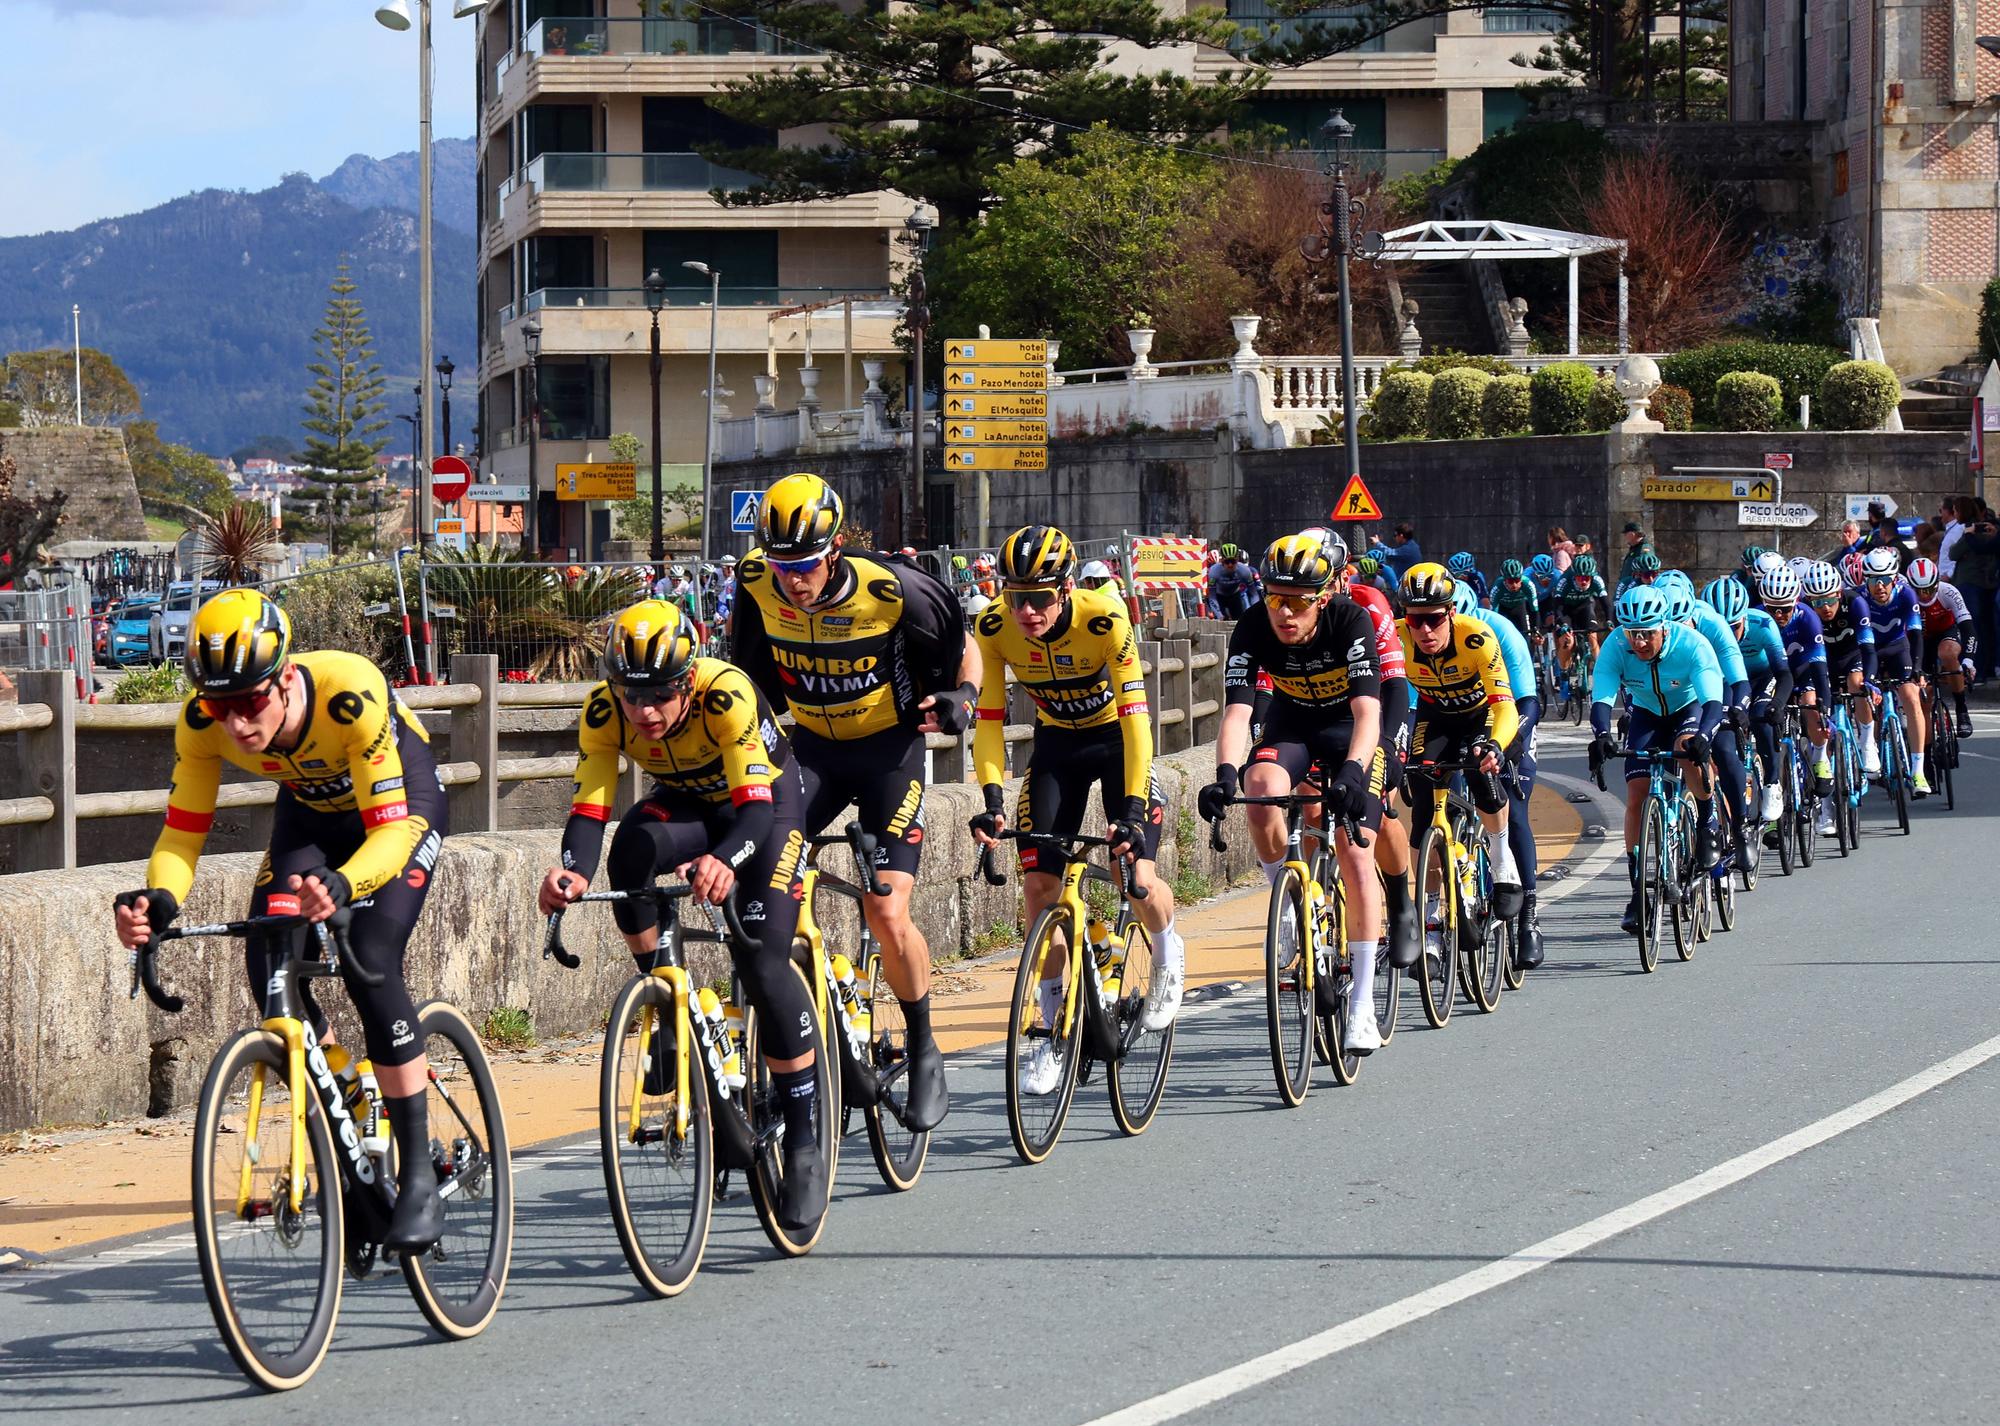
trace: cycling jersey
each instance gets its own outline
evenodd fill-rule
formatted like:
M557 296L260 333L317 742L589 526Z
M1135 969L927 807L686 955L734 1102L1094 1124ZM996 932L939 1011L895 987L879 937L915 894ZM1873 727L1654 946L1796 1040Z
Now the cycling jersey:
M1232 633L1225 673L1225 701L1230 705L1254 703L1259 672L1268 674L1280 708L1310 709L1324 721L1350 720L1350 700L1357 696L1380 697L1382 672L1376 652L1377 632L1369 612L1352 597L1334 595L1321 606L1312 636L1304 644L1288 645L1279 640L1265 605L1256 605L1240 620Z
M1226 619L1239 619L1257 599L1260 589L1260 579L1256 569L1248 560L1238 560L1233 565L1219 561L1210 568L1208 576L1211 602L1219 609L1219 617Z
M1877 641L1873 627L1866 615L1862 596L1843 596L1833 616L1821 618L1821 629L1825 647L1825 659L1831 675L1842 676L1859 669L1870 679L1876 676Z
M1651 660L1640 658L1633 650L1628 635L1606 638L1594 668L1592 690L1594 728L1602 715L1607 726L1610 710L1622 693L1629 697L1633 707L1665 718L1695 705L1715 704L1718 717L1724 692L1720 667L1706 638L1693 628L1679 624L1669 624L1658 655Z
M1525 635L1535 632L1539 619L1540 603L1534 581L1524 578L1511 584L1503 579L1492 593L1492 608Z
M1726 693L1737 686L1748 682L1748 673L1732 627L1717 610L1704 602L1697 601L1693 606L1692 625L1707 641L1717 660Z
M1941 580L1935 587L1933 596L1929 601L1919 600L1922 627L1927 639L1933 641L1947 637L1955 638L1963 645L1969 645L1972 635L1972 617L1963 596L1951 582Z
M732 648L739 665L774 704L786 704L800 727L829 740L862 739L893 728L914 730L922 719L916 705L931 691L941 669L954 681L963 651L963 624L956 602L944 587L910 563L871 553L844 553L835 561L823 599L810 610L800 610L785 598L762 551L754 551L738 565L739 591Z
M349 858L336 869L348 880L353 900L362 900L400 874L432 828L431 818L413 814L405 784L404 750L429 741L421 723L397 701L381 670L365 658L338 650L294 654L290 664L299 670L306 713L295 748L246 753L200 706L199 695L187 699L175 729L176 760L164 826L148 863L147 886L165 889L184 901L193 881L196 865L214 817L223 762L278 783L304 810L354 814L365 836ZM420 761L430 766L427 746Z
M1865 611L1865 619L1874 631L1874 641L1879 649L1915 637L1921 639L1923 621L1915 591L1899 579L1888 602L1878 603L1872 594L1865 592L1857 606L1857 612Z
M1562 581L1559 594L1562 613L1577 630L1585 632L1603 632L1611 627L1612 615L1609 595L1601 578L1593 575L1586 579L1571 574Z
M1118 726L1124 749L1124 782L1128 798L1145 799L1151 786L1152 732L1144 680L1132 627L1122 604L1099 591L1075 590L1047 636L1031 639L999 605L982 612L973 630L984 664L975 725L974 758L978 779L985 786L998 786L1005 776L1006 675L1009 669L1037 707L1038 725L1080 729Z
M1504 748L1514 740L1519 722L1501 641L1486 625L1471 616L1452 615L1448 640L1435 656L1420 652L1406 622L1400 626L1408 678L1417 698L1416 720L1419 730L1427 721L1468 722L1483 717L1487 738Z
M1775 621L1763 609L1750 609L1746 614L1743 633L1737 641L1747 678L1755 684L1762 684L1777 676L1780 671L1790 674L1783 637Z
M1488 581L1482 572L1476 568L1462 575L1453 572L1455 577L1459 582L1470 586L1483 605L1489 596Z
M1405 678L1406 674L1402 647L1393 609L1387 596L1373 586L1350 584L1347 596L1366 609L1375 631L1375 646L1379 679L1384 683Z
M1538 697L1533 657L1525 635L1509 620L1496 611L1481 609L1471 615L1490 629L1500 642L1503 660L1516 703Z

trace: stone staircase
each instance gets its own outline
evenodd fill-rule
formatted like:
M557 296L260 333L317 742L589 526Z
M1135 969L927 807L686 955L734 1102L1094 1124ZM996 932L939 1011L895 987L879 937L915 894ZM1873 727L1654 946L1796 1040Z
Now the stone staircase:
M1974 398L1970 395L1948 395L1906 390L1898 408L1905 430L1964 433L1970 430Z
M1399 265L1397 274L1404 299L1414 299L1420 306L1416 321L1425 355L1451 350L1475 354L1490 354L1495 351L1490 325L1480 310L1478 290L1463 262L1442 262Z

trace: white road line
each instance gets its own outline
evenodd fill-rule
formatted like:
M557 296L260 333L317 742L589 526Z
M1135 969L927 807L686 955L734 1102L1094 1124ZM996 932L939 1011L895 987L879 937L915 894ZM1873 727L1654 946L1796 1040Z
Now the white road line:
M1546 904L1561 900L1586 888L1617 859L1623 850L1622 837L1623 807L1608 794L1599 792L1594 783L1568 775L1540 769L1536 780L1585 794L1603 816L1606 834L1598 840L1598 844L1573 867L1568 876L1545 891L1537 891L1538 904ZM1612 835L1612 828L1620 829L1618 835Z
M1995 1036L1835 1113L1658 1192L1437 1285L1276 1350L1089 1422L1085 1426L1145 1426L1174 1420L1362 1344L1598 1246L1613 1238L1707 1197L1871 1121L2000 1055L2000 1036Z

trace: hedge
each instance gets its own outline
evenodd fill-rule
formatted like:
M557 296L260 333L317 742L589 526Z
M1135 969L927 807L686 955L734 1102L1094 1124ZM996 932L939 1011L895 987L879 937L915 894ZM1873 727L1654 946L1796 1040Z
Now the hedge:
M1780 383L1782 412L1795 413L1800 396L1811 396L1817 406L1826 372L1847 360L1847 354L1831 347L1741 341L1712 344L1670 356L1661 363L1663 380L1687 389L1693 397L1695 418L1705 423L1723 423L1715 401L1718 380L1729 372L1758 372L1773 377Z
M1767 431L1776 429L1782 415L1782 388L1777 378L1760 372L1734 371L1723 374L1717 381L1714 399L1719 423L1726 429L1738 431Z
M1531 430L1530 381L1525 375L1514 374L1492 378L1486 385L1482 394L1482 430L1487 437L1504 437L1528 434Z
M1373 419L1373 436L1381 441L1425 436L1428 429L1428 407L1433 379L1431 374L1407 370L1386 371L1369 405L1369 414Z
M1982 294L1979 328L1981 354L1988 360L2000 360L2000 278L1995 278L1985 285Z
M1685 388L1665 382L1654 392L1649 401L1649 414L1668 431L1690 431L1693 424L1693 398Z
M1628 413L1625 401L1619 394L1614 380L1608 376L1598 376L1595 381L1590 397L1588 418L1589 428L1594 431L1608 431L1610 427L1625 419Z
M1532 429L1536 435L1568 435L1585 433L1589 428L1590 409L1597 378L1591 368L1581 362L1558 362L1537 370L1530 379L1530 408Z
M1483 371L1472 368L1449 368L1432 378L1428 407L1428 431L1432 439L1469 439L1483 435L1483 393L1495 378Z
M1901 401L1901 385L1892 368L1882 363L1870 361L1847 361L1831 368L1823 381L1820 400L1814 409L1814 422L1829 429L1846 430L1876 430Z
M1512 374L1517 370L1513 364L1503 358L1487 355L1477 355L1451 350L1418 358L1415 362L1391 364L1390 370L1410 370L1435 375L1448 370L1471 369L1496 377Z

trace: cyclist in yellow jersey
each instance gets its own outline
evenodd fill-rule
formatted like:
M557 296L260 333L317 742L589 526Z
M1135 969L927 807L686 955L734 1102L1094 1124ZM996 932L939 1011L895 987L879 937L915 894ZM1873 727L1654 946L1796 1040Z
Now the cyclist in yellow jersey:
M739 664L776 705L789 707L796 723L792 744L806 791L801 831L816 837L853 803L861 826L877 840L874 868L889 894L863 897L863 912L884 952L884 971L904 1013L911 1059L906 1124L918 1132L935 1127L949 1110L943 1062L930 1026L929 947L908 913L925 833L922 815L926 732L961 733L977 691L981 668L953 595L906 558L843 548L841 497L817 475L798 472L773 484L759 507L761 543L739 566L732 646Z
M1134 880L1147 894L1134 908L1156 943L1158 967L1143 1016L1146 1029L1158 1031L1173 1022L1183 994L1184 947L1175 927L1173 893L1154 871L1165 809L1153 776L1150 714L1133 630L1122 605L1102 593L1076 590L1076 551L1067 536L1050 526L1028 526L1011 535L1000 549L1001 603L982 612L973 628L983 664L973 751L987 809L970 824L981 845L991 845L1006 825L1004 807L1006 675L1009 669L1039 708L1033 746L1023 777L1015 821L1028 839L1019 845L1027 924L1056 899L1067 860L1059 843L1034 833L1072 834L1080 828L1090 785L1098 783L1115 855L1134 857ZM1024 1092L1048 1093L1060 1077L1049 1041L1042 1040L1021 1068ZM1064 966L1043 965L1042 1007L1053 1022Z
M1493 912L1498 918L1516 920L1524 907L1525 894L1507 836L1508 802L1502 751L1516 736L1519 718L1499 639L1479 619L1454 613L1457 581L1444 566L1429 562L1412 566L1401 583L1405 615L1400 624L1407 676L1416 700L1406 776L1413 813L1420 826L1432 817L1440 782L1420 764L1474 758L1478 766L1466 775L1467 786L1486 832L1487 852L1493 872Z
M624 610L612 624L600 665L604 678L583 700L578 731L579 763L560 865L546 873L538 899L544 913L554 912L588 889L612 812L621 752L651 776L653 787L623 816L606 862L613 890L644 889L662 872L687 878L697 898L715 905L731 897L756 949L733 947L736 968L765 1027L764 1052L782 1100L785 1128L780 1220L792 1231L809 1231L824 1213L828 1180L818 1145L811 1000L790 959L801 891L803 788L771 708L742 671L720 660L697 657L694 627L678 606L652 598ZM614 904L614 917L641 972L649 970L659 934L657 907L643 902Z
M445 794L421 724L397 702L381 671L365 658L337 651L291 654L289 619L261 593L239 589L220 592L201 607L190 626L185 667L194 688L175 727L176 761L165 824L147 868L147 889L116 897L117 935L129 949L172 922L191 884L214 815L223 762L280 783L269 849L256 879L249 915L300 915L318 923L351 906L351 961L382 978L373 989L344 971L399 1149L398 1197L385 1241L392 1248L415 1251L435 1242L443 1227L426 1120L427 1063L402 965L408 937L425 900L446 827ZM254 994L260 995L277 964L302 948L305 930L250 940L245 965ZM332 1040L326 1018L303 983L299 991L317 1043Z

